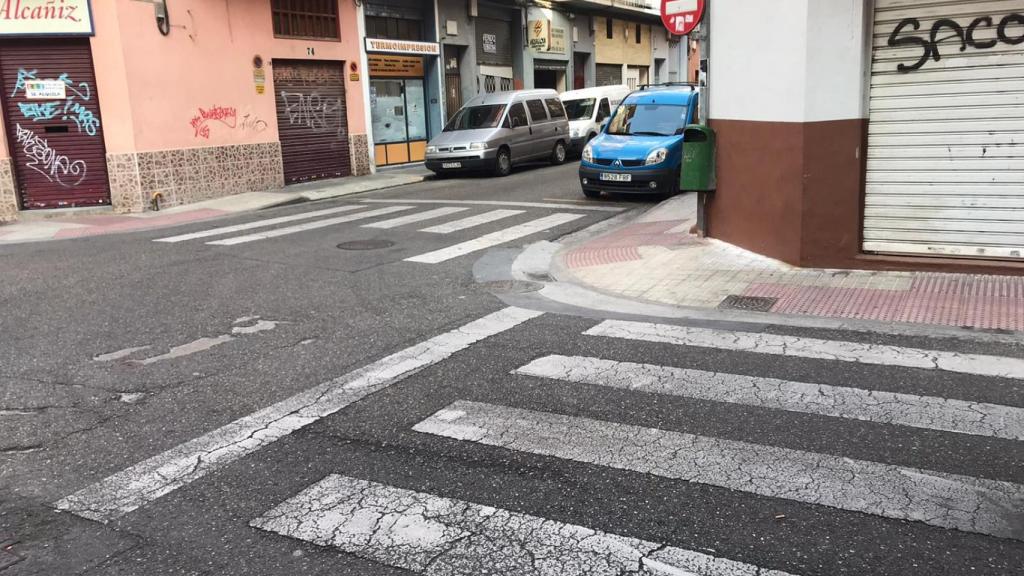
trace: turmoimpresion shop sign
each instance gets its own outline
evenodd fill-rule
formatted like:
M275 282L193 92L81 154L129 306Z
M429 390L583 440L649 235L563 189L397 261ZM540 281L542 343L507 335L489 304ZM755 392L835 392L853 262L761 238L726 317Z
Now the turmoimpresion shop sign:
M90 0L0 0L0 36L82 35L93 35Z

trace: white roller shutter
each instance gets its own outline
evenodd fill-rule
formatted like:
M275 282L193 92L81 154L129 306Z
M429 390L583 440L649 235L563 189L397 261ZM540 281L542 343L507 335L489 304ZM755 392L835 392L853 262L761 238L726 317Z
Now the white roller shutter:
M869 252L1024 259L1024 0L876 0L872 62L863 250Z

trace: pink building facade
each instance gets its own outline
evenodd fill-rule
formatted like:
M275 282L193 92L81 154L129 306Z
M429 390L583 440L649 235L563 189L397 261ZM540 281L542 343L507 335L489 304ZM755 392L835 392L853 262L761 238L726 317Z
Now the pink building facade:
M370 173L366 112L363 98L360 25L355 3L344 0L296 3L285 0L180 0L151 3L123 0L3 0L0 4L0 77L3 113L0 146L0 221L16 220L22 211L110 205L117 212L136 212L247 192L275 189L291 183Z

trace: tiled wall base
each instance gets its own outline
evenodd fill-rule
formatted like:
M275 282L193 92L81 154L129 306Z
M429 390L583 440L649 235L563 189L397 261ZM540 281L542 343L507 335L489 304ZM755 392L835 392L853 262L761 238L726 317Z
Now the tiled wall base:
M169 150L107 155L112 204L115 211L122 213L149 210L154 193L161 193L160 207L169 207L222 197L245 192L264 191L284 187L284 180L280 143L267 143Z
M18 210L17 195L12 162L10 158L0 159L0 223L13 221L17 218Z
M350 144L350 155L351 159L352 175L359 176L370 174L371 170L368 146L367 134L355 134L349 136Z

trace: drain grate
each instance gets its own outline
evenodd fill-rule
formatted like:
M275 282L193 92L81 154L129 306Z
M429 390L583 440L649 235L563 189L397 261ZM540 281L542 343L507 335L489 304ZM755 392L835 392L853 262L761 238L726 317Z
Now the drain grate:
M394 246L395 242L382 239L368 239L366 240L360 240L344 242L337 245L338 249L353 251L361 251L381 249Z
M738 310L764 312L769 312L777 302L779 298L746 296L736 295L729 295L719 304L718 308L725 310Z

